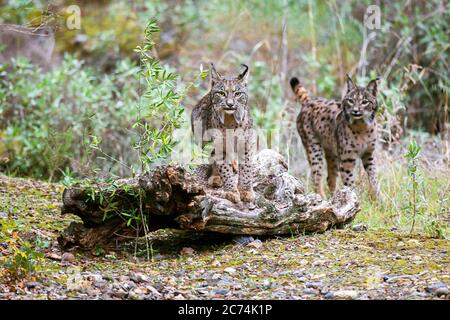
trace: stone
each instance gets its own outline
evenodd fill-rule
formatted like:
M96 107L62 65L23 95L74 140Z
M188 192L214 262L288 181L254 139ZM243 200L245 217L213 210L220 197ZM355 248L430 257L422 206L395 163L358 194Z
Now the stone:
M183 247L181 251L180 252L181 255L188 256L193 256L195 254L195 250L193 248L189 247Z
M356 224L351 227L352 230L357 232L361 232L366 231L368 230L368 226L367 225L363 223L358 223L360 224Z
M229 289L225 288L219 288L215 290L214 293L220 295L226 295L229 291Z
M149 277L141 273L136 272L132 272L129 274L129 278L136 283L147 282L149 282Z
M425 287L425 291L431 294L435 295L439 297L443 295L446 295L450 293L448 287L448 285L444 283L438 283Z
M262 241L258 239L259 240L255 240L247 244L247 247L252 247L256 249L260 249L263 245Z
M224 271L230 274L232 274L236 273L236 269L231 267L228 267L224 269Z
M61 256L61 261L63 262L67 262L71 263L75 261L75 257L72 253L66 252Z
M359 295L358 291L352 290L338 290L336 291L331 291L326 293L324 297L327 299L356 299Z
M317 293L317 291L311 288L305 288L303 291L304 294L311 295L316 295Z
M251 236L237 236L233 238L233 242L234 242L241 245L245 246L255 241L253 237Z

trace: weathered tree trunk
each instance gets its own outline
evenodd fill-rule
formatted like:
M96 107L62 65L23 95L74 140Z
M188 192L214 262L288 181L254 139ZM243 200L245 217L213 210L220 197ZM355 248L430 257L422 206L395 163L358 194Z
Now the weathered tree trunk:
M323 201L319 195L305 192L299 180L287 173L287 165L282 156L272 150L264 150L256 156L255 161L257 165L255 183L256 200L254 205L242 204L235 204L218 196L218 191L206 186L209 170L208 166L201 166L192 174L181 166L173 165L161 166L137 178L118 180L113 186L99 183L71 188L64 191L62 213L72 213L82 218L83 224L73 222L58 239L63 246L78 245L87 248L91 248L100 243L105 243L143 232L142 224L130 219L130 215L144 220L148 232L163 228L172 228L193 230L197 231L247 235L278 235L309 232L322 232L336 225L342 225L351 221L359 210L359 204L355 192L347 188L337 191L330 201Z

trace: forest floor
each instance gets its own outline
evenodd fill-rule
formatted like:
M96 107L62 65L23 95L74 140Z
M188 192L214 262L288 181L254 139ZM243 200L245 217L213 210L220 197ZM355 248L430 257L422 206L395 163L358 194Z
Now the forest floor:
M410 237L393 230L365 230L354 225L340 230L333 230L320 234L255 239L247 244L239 244L235 238L213 235L201 235L178 231L160 231L153 236L149 261L146 248L142 243L135 246L134 240L113 250L98 248L91 252L76 250L69 252L62 251L56 240L60 232L77 217L60 215L62 185L0 176L0 188L3 205L0 214L0 299L250 299L450 299L450 241L417 236ZM34 270L25 274L17 275L21 270Z

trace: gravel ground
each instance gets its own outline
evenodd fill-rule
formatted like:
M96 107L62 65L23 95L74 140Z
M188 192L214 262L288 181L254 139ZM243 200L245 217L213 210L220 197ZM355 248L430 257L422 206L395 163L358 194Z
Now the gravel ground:
M450 246L448 240L403 236L394 231L368 230L361 225L319 234L278 238L235 238L216 235L199 235L186 232L165 230L152 235L150 251L146 250L145 243L133 241L113 248L98 248L91 252L76 250L65 252L58 246L56 239L60 231L77 218L70 216L61 216L59 210L63 186L0 176L0 224L0 299L449 299L450 267ZM42 253L42 258L36 264L36 271L27 273L21 277L14 276L7 264L15 257L12 243L18 243L19 239L30 243L34 251Z

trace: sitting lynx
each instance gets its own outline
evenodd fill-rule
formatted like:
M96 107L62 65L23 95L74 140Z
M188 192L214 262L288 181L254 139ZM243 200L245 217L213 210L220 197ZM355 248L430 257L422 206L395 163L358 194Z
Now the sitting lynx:
M244 64L245 70L236 77L228 77L220 75L211 63L211 77L212 83L210 92L202 98L192 111L191 122L195 140L203 146L211 139L214 143L214 150L212 154L213 161L212 166L212 174L209 180L213 187L223 185L224 192L223 197L235 203L242 201L251 203L255 198L252 184L253 176L253 166L251 162L254 152L255 144L252 130L252 121L249 116L247 83L248 77L248 67ZM206 132L207 138L203 137Z
M292 78L290 84L297 98L303 107L297 119L297 129L304 145L312 172L313 181L316 191L324 198L324 191L321 183L323 160L325 155L328 170L327 180L330 192L334 192L336 184L336 178L339 170L344 185L353 187L354 183L353 171L356 160L360 158L368 175L370 186L370 196L375 199L378 189L374 160L374 153L377 134L377 125L375 119L375 115L377 108L377 79L370 81L365 88L357 86L347 74L347 91L341 103L320 98L310 98L305 88L301 86L297 78Z

